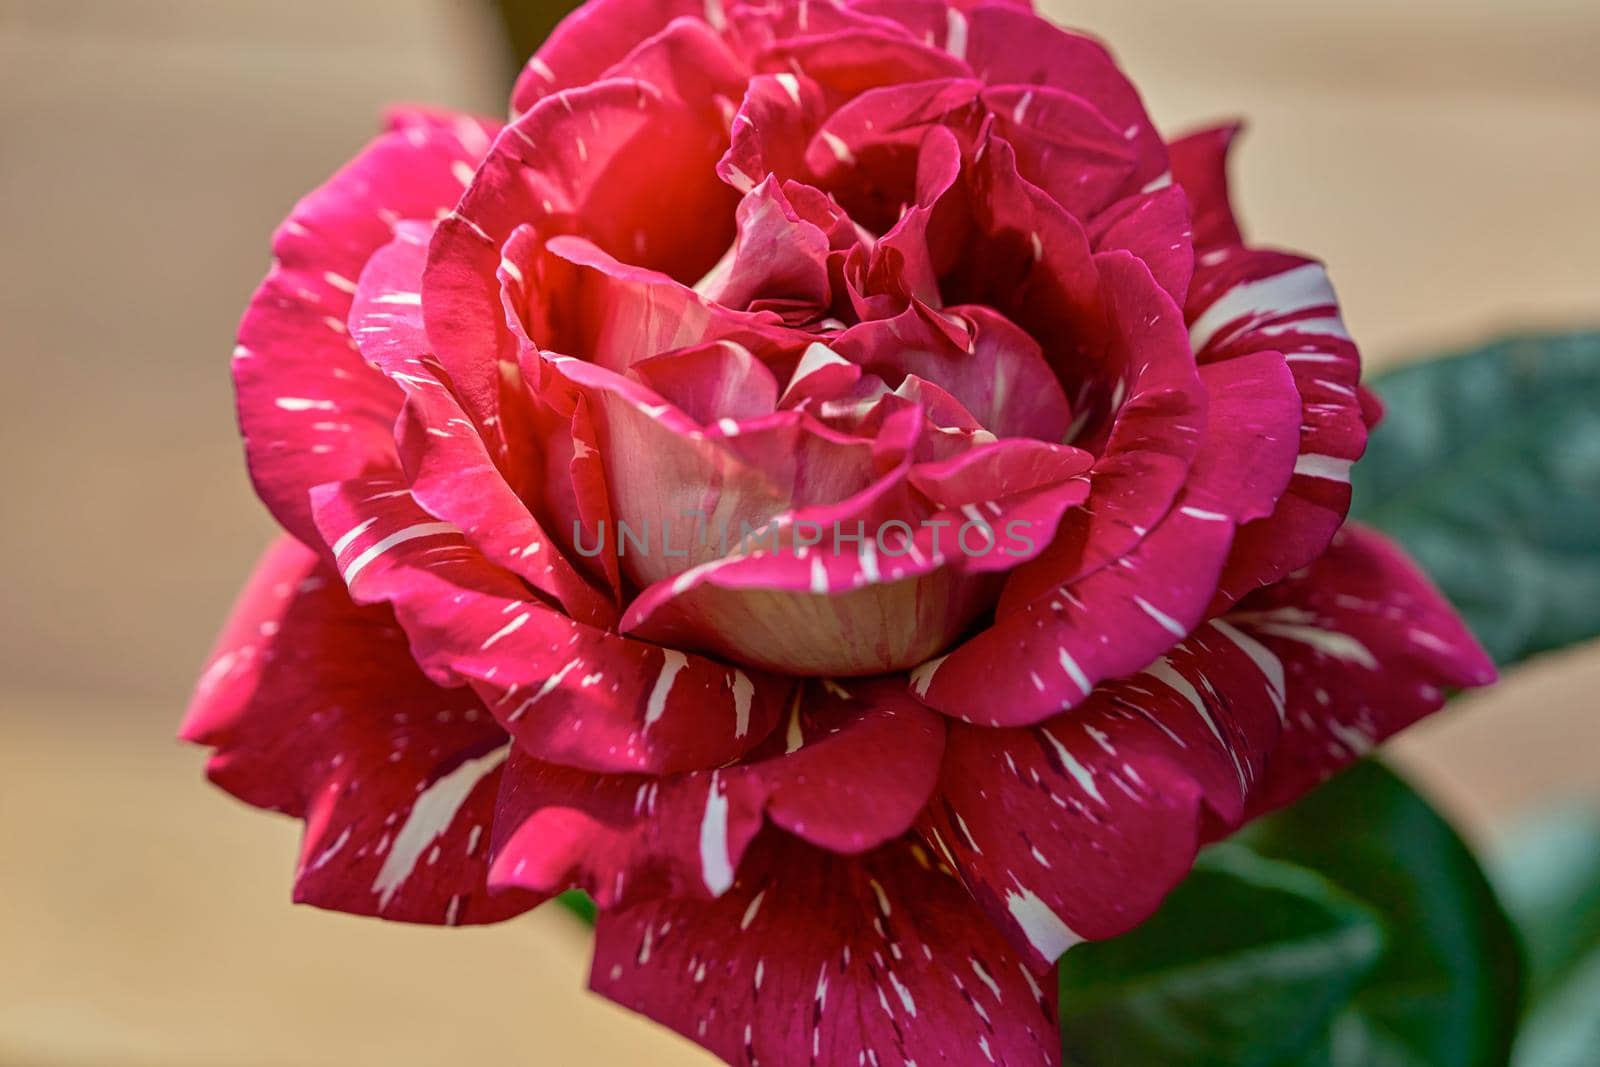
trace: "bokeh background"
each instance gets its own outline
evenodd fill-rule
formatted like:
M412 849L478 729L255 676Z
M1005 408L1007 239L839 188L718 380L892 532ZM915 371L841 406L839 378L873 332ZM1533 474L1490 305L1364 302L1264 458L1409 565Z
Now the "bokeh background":
M582 992L588 935L555 909L491 930L412 929L289 907L297 826L241 807L201 782L202 755L169 739L217 622L271 526L249 492L234 431L227 367L236 317L267 264L269 233L295 199L359 148L384 102L407 99L500 113L510 66L498 16L485 0L0 0L0 782L0 1064L153 1067L490 1062L575 1065L710 1063L692 1047ZM1600 5L1591 0L1212 0L1046 0L1053 15L1109 38L1168 131L1216 116L1250 116L1236 171L1251 236L1324 256L1375 369L1517 328L1600 322ZM1592 648L1538 662L1414 731L1393 749L1396 760L1486 848L1521 816L1566 795L1600 796L1600 654Z

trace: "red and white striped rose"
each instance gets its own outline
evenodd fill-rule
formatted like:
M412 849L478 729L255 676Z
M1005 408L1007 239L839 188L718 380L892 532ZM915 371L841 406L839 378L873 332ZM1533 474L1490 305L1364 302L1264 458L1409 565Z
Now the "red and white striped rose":
M1321 265L1244 243L1227 202L1224 129L1166 144L1103 47L1010 3L593 0L565 22L522 73L508 123L410 110L294 212L275 238L276 262L243 321L234 369L250 472L287 535L261 562L203 675L184 735L216 748L210 776L241 798L306 820L296 899L360 914L433 924L495 922L577 886L601 905L593 986L739 1063L1057 1063L1052 965L1070 945L1135 926L1186 873L1199 846L1303 791L1493 669L1446 604L1391 544L1342 522L1374 406ZM762 546L686 536L668 552L660 533L687 514L776 533ZM623 527L657 530L653 550L618 551ZM866 535L806 546L807 527Z

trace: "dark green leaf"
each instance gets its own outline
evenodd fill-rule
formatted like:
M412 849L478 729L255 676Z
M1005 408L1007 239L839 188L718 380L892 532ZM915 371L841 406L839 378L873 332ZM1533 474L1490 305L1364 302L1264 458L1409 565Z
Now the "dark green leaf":
M1559 987L1549 992L1528 1016L1518 1037L1513 1064L1517 1067L1593 1067L1600 1056L1600 953L1591 953Z
M1381 934L1371 914L1315 875L1232 846L1218 846L1204 855L1191 875L1148 922L1122 938L1080 946L1065 956L1061 968L1062 1031L1067 1062L1082 1067L1120 1065L1267 1067L1319 1035L1381 953Z
M1518 1067L1593 1067L1600 1045L1600 811L1575 810L1542 820L1517 833L1494 865L1494 879L1527 947L1529 1008L1517 1045L1515 1060Z
M1514 338L1462 355L1408 366L1372 381L1391 413L1374 434L1366 457L1356 465L1353 517L1377 526L1402 541L1459 609L1499 664L1600 636L1600 333Z
M563 893L557 897L558 902L588 924L593 925L597 914L597 909L592 899L581 890L574 889Z
M1258 821L1239 838L1262 854L1311 868L1378 913L1385 926L1388 947L1385 956L1332 1027L1327 1047L1292 1062L1303 1067L1372 1067L1391 1064L1436 1067L1502 1067L1507 1060L1521 1000L1521 956L1515 933L1470 850L1439 815L1401 779L1375 762L1361 763L1291 808Z

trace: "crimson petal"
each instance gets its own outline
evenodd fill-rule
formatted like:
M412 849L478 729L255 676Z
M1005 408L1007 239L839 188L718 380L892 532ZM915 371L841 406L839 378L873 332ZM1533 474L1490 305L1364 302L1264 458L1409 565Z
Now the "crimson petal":
M1326 554L1302 572L1243 601L1226 619L1278 657L1286 675L1287 698L1285 736L1268 761L1265 778L1250 800L1252 813L1264 812L1293 801L1395 733L1441 707L1449 689L1491 684L1497 674L1491 661L1442 595L1397 546L1372 530L1351 523L1336 536Z
M790 685L785 681L630 639L570 619L529 594L524 584L487 563L454 526L438 521L418 507L406 488L392 480L366 479L319 487L314 494L318 518L354 599L361 603L390 602L409 638L416 661L437 681L471 685L507 732L530 754L549 761L601 772L673 772L719 766L750 750L773 730Z
M544 897L518 891L491 894L487 887L490 824L509 742L469 689L439 689L411 661L404 635L386 609L352 604L336 575L299 543L284 537L267 552L242 595L206 667L181 733L186 739L217 748L206 769L211 780L247 802L306 820L294 894L297 901L346 912L409 922L455 924L499 921L532 907Z
M798 693L785 729L742 762L721 769L661 778L638 775L599 776L513 755L497 813L493 883L555 892L574 885L587 891L603 910L657 896L718 896L730 887L745 851L767 821L820 848L849 855L875 848L906 833L934 789L945 730L940 718L910 700L898 686L881 682L848 685L815 684ZM883 752L895 752L894 762L885 765Z
M975 909L958 882L914 843L896 843L863 857L843 859L773 835L753 848L731 890L715 902L658 901L599 916L590 988L675 1030L739 1067L866 1063L889 1067L950 1062L1053 1066L1060 1063L1053 974L1037 978Z
M280 523L307 544L319 543L307 494L312 486L358 474L393 457L392 424L402 398L390 382L364 364L346 325L358 279L369 256L392 239L395 225L405 219L430 219L454 205L489 143L495 126L468 116L412 112L398 113L389 129L324 185L300 201L273 239L274 265L241 321L233 365L239 416L252 478L258 493Z

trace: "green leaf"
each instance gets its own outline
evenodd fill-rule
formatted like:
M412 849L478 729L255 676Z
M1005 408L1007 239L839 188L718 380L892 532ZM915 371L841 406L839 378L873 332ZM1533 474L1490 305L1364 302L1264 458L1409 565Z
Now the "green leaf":
M1406 366L1371 382L1391 413L1373 435L1366 457L1355 466L1352 516L1387 531L1408 548L1462 613L1498 663L1507 664L1600 635L1600 333L1514 338L1458 356Z
M1061 965L1061 1021L1066 1061L1079 1067L1137 1064L1270 1066L1320 1034L1381 954L1381 932L1370 913L1312 873L1225 844L1203 854L1194 871L1150 920L1122 938L1082 945L1067 954Z
M1600 953L1591 953L1560 987L1550 992L1529 1015L1518 1038L1513 1061L1514 1067L1594 1067L1600 1045Z
M1331 1028L1324 1046L1291 1062L1301 1067L1400 1067L1502 1067L1507 1061L1521 1001L1522 971L1520 947L1510 922L1471 852L1445 821L1401 779L1374 761L1360 764L1290 808L1258 821L1238 838L1264 855L1311 868L1380 915L1387 935L1387 952Z
M1539 820L1512 837L1513 844L1498 856L1492 868L1495 881L1527 947L1529 1006L1513 1059L1518 1067L1591 1067L1600 1046L1600 812L1576 810Z
M591 898L581 890L573 889L558 895L557 901L582 920L592 926L595 922L597 914L597 907Z

